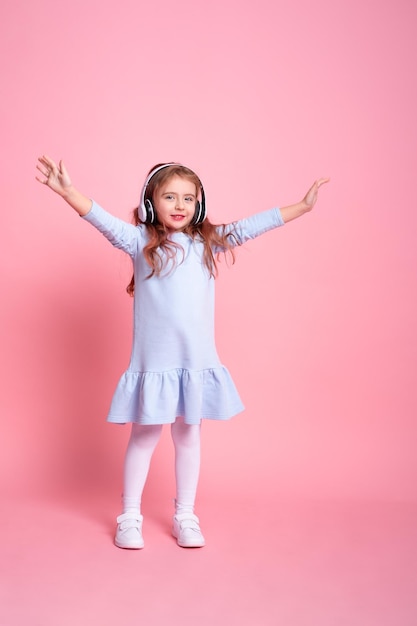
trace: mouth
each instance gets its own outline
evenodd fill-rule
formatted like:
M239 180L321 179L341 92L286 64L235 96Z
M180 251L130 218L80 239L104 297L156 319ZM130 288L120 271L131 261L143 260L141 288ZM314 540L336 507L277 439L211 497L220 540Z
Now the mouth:
M175 214L170 217L175 221L181 221L185 219L185 215Z

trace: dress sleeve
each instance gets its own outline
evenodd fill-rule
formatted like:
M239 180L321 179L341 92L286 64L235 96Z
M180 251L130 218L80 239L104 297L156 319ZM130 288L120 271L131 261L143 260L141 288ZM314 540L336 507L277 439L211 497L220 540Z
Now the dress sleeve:
M132 258L136 256L141 241L143 237L142 228L128 223L123 220L112 215L106 211L93 200L92 209L82 218L94 226L98 231L104 235L113 246L124 251Z
M249 217L237 221L220 228L224 228L224 232L228 235L229 242L235 246L244 244L247 241L255 238L270 230L283 226L285 223L278 207L272 209L257 213Z

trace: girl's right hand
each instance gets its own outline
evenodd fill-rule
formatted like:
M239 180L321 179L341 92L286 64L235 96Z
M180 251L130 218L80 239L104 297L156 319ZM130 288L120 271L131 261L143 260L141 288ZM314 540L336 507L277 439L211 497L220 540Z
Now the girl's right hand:
M81 216L86 215L91 209L92 205L92 201L73 187L70 177L62 160L60 160L58 166L53 160L47 156L44 155L38 158L37 170L42 174L43 178L36 176L36 180L49 187L58 194Z
M57 165L52 159L45 155L38 158L37 168L44 178L43 180L36 175L36 180L41 183L46 185L61 196L65 196L72 187L72 183L70 177L62 160Z

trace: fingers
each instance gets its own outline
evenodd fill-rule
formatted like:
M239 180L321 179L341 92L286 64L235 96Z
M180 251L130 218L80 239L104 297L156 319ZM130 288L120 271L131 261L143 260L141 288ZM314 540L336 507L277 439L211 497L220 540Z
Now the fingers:
M317 187L318 188L324 184L329 182L330 180L330 178L328 177L326 178L321 178L315 181L315 184Z
M38 163L36 167L41 174L45 177L45 180L41 180L38 176L34 177L41 183L44 184L48 184L49 178L52 174L57 175L59 172L58 168L55 162L51 158L46 155L42 155L42 156L38 158Z
M62 159L59 162L59 170L62 175L67 176L68 176L68 172Z
M59 172L59 169L57 165L54 160L49 157L45 155L42 155L44 156L38 158L39 163L43 166L43 172L46 172L51 173L51 172L55 173ZM39 167L38 165L38 169L40 169Z
M304 201L311 210L317 201L318 197L318 191L321 186L326 183L330 181L330 178L326 177L327 178L321 178L316 180L308 191L304 199Z
M46 166L41 167L38 165L37 164L36 169L46 178L43 180L41 179L37 176L35 176L36 180L43 184L47 184L50 174L50 170L45 167Z
M53 159L52 159L46 155L43 155L37 159L45 168L52 170L57 168L56 164Z

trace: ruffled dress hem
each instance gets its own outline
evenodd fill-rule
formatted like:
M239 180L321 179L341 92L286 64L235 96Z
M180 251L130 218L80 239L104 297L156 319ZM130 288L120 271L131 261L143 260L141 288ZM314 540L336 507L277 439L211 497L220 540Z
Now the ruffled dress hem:
M186 424L199 424L201 419L226 420L245 410L227 367L221 366L216 368L200 370L175 369L163 372L136 372L126 371L122 376L115 391L107 419L108 422L117 424L134 423L148 425L173 423L178 416L182 416Z

